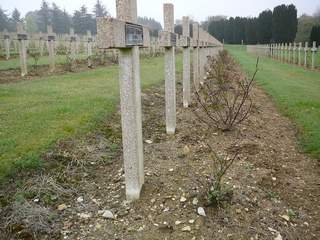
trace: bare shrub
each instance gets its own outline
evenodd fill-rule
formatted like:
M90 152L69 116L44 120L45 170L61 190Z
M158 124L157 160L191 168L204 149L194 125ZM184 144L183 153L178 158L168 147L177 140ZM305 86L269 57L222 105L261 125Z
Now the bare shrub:
M200 120L208 125L209 131L215 128L224 131L231 131L236 125L240 124L247 119L251 112L253 106L253 102L251 98L251 92L254 80L258 70L259 59L257 59L256 67L256 71L251 79L246 78L239 70L236 63L229 55L227 51L220 51L217 57L207 59L209 63L207 78L198 91L196 91L196 96L198 101L197 108L193 111ZM209 205L220 206L223 202L231 200L232 194L232 190L223 186L222 182L223 178L238 157L238 151L231 157L218 155L211 145L207 143L207 149L211 156L214 165L214 169L211 176L203 186L207 189L207 196Z
M233 155L232 157L228 156L222 156L217 154L212 147L208 144L207 145L211 154L212 161L214 165L214 171L211 177L208 181L209 188L208 193L208 201L210 205L221 207L219 206L224 202L231 201L231 200L233 193L232 189L227 188L223 186L222 182L223 178L227 172L233 164L238 157L238 152Z
M218 56L216 57L209 58L209 66L206 80L196 93L198 108L194 111L201 121L206 123L210 128L214 127L223 131L228 131L233 129L236 125L240 124L246 120L251 112L253 104L251 97L251 91L258 68L259 58L257 61L256 70L252 78L249 79L236 69L237 63L230 57L226 51L220 51ZM198 112L200 110L205 113L206 117L200 117Z
M40 51L39 51L35 49L28 49L28 54L33 60L33 67L36 72L38 69L38 64L41 54L40 56Z

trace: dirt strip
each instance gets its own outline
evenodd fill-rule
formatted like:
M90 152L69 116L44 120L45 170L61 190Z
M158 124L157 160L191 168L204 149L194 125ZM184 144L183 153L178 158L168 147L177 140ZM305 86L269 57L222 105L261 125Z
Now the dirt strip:
M178 83L177 133L173 136L166 135L164 121L164 87L151 89L143 92L143 127L146 182L140 200L134 203L126 203L124 193L124 182L123 161L120 150L116 148L121 145L120 113L115 114L113 118L103 125L99 131L80 139L73 139L62 141L45 156L53 171L45 174L53 175L55 180L66 188L74 190L68 195L61 194L48 203L42 197L29 199L39 205L45 206L57 215L51 227L51 233L42 235L41 239L71 239L166 240L257 239L299 239L312 240L320 239L320 178L318 162L301 153L296 138L297 130L289 120L279 114L269 97L258 87L254 87L254 112L246 122L236 130L229 132L217 132L209 135L206 125L200 123L191 110L182 109L181 87ZM205 143L208 140L220 154L232 155L236 149L240 151L239 158L223 181L234 190L232 202L220 209L207 207L205 200L206 190L201 186L210 175L214 167ZM198 207L204 207L206 214L206 218L197 214ZM113 213L114 219L103 218L106 209ZM8 216L10 210L6 208L0 216ZM32 179L26 185L32 185Z

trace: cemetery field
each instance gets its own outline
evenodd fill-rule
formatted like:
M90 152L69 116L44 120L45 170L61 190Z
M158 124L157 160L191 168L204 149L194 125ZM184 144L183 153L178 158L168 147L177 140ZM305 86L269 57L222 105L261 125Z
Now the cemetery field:
M4 84L0 85L0 126L1 131L0 146L0 179L18 169L33 168L41 165L40 156L43 153L58 140L81 134L97 127L99 123L109 116L114 112L119 101L118 70L117 65L104 68L100 68L85 72L64 74L60 76L45 77L40 79L9 84ZM143 89L155 84L160 84L164 78L163 70L164 66L162 57L148 59L143 59L141 68L142 82ZM177 56L177 71L181 71L181 57Z
M289 117L297 125L298 133L298 137L305 152L320 160L320 94L320 72L316 71L306 70L301 67L288 64L284 64L268 58L261 58L260 63L259 72L257 76L258 85L262 87L272 98L276 103L282 113ZM256 57L249 55L246 51L245 47L239 46L227 46L227 48L230 52L239 62L244 70L248 73L252 74L255 69L254 63L256 62Z
M318 173L316 163L298 150L295 135L297 130L288 119L280 115L270 98L260 88L254 87L253 94L255 105L254 111L246 122L235 130L229 132L217 131L212 134L207 125L202 122L192 113L195 109L195 98L192 99L193 106L189 109L182 108L182 96L181 73L177 77L177 130L175 135L167 135L165 130L164 101L164 85L154 66L151 70L152 83L160 83L154 87L144 88L142 96L145 181L140 200L131 203L125 202L123 159L121 145L121 123L119 111L104 119L99 127L92 128L88 133L61 140L41 156L51 166L37 174L24 176L23 181L15 182L3 186L0 195L0 203L5 206L15 203L14 208L6 208L0 215L10 214L12 221L19 221L19 212L30 209L25 201L31 202L31 207L35 210L28 212L30 219L39 212L43 225L40 239L53 239L66 236L70 239L93 239L154 240L173 239L178 240L195 239L225 239L226 235L233 239L245 239L256 238L266 240L275 239L278 230L283 239L317 239L320 235L318 225L319 219L317 202L319 194L317 182ZM239 157L225 177L224 182L233 192L232 201L218 208L208 206L206 201L207 179L216 167L213 163L211 152L206 148L205 141L209 143L222 154L233 155L235 151L239 152ZM105 210L111 210L115 219L106 219L103 215ZM202 205L205 209L206 217L199 216L196 209ZM162 58L149 62L162 67ZM105 92L97 89L93 90L98 93L98 103ZM25 234L30 234L35 227L23 228ZM149 74L145 67L151 67L144 62L142 73ZM105 83L99 81L98 88L105 87ZM143 77L145 86L152 84Z

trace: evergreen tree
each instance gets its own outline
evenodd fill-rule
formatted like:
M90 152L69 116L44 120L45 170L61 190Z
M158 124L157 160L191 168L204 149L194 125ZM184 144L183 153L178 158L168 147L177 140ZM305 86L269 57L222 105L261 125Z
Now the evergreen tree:
M82 6L81 6L80 10L75 11L75 12L72 19L74 29L76 34L86 34L87 30L89 30L93 33L95 34L96 32L96 24L95 20L92 16L92 15L87 12L87 9L85 5L84 5Z
M7 29L8 31L8 22L9 20L7 15L5 11L0 7L0 31L4 31L2 30Z
M275 6L273 13L273 21L272 25L273 33L273 38L276 43L284 43L293 42L295 38L297 31L298 22L297 17L297 10L295 6L293 5L285 6L287 5L281 5L276 7Z
M266 10L261 13L260 14L258 18L258 22L257 35L259 43L263 44L267 44L271 42L272 36L272 18L273 16L272 11L268 10Z
M43 0L41 4L41 7L39 11L38 12L38 21L37 23L39 31L44 32L48 31L47 30L47 27L50 23L51 25L51 18L50 13L51 11L48 3L44 0Z
M97 17L103 17L108 16L110 15L106 9L106 7L102 4L101 4L100 0L97 0L96 4L95 4L93 12L96 18Z
M51 13L52 19L53 31L57 33L68 33L70 28L70 16L65 12L67 11L62 11L54 2L52 5Z
M320 25L315 25L317 26L313 26L311 31L309 40L311 47L312 45L315 40L317 44L317 48L320 44Z

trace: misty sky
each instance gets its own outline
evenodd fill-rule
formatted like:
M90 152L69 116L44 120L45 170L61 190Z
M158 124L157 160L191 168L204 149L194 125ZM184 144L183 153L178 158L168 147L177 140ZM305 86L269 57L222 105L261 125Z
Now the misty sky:
M273 9L275 6L283 3L288 4L292 3L295 4L298 10L298 15L305 13L312 15L320 5L320 0L241 0L165 0L137 0L138 4L138 15L141 16L153 17L154 18L162 23L163 21L162 9L163 3L169 2L175 4L175 18L179 19L183 16L190 16L197 21L201 21L205 20L207 16L217 15L236 16L257 16L262 11L266 9ZM29 11L38 9L42 0L0 0L0 7L10 12L16 7L24 14ZM55 3L62 8L65 8L69 13L73 13L74 9L79 9L82 4L86 5L91 12L96 0L54 0ZM114 17L115 13L115 0L101 0L107 7L108 10ZM47 1L51 4L52 0Z

